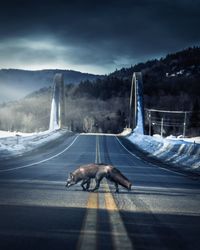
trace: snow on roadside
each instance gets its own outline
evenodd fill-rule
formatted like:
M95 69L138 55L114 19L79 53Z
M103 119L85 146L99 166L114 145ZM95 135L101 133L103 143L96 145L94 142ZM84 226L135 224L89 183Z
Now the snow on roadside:
M124 130L118 135L121 136L127 136L131 134L132 133L132 129L130 128L124 128Z
M47 131L35 133L28 133L14 132L0 131L0 153L1 157L6 157L18 155L24 154L23 153L34 149L38 147L39 146L43 145L52 140L54 140L66 133L66 130L59 130L51 131L47 130Z
M178 167L199 172L200 172L200 137L192 138L184 140L180 138L171 137L163 138L159 135L151 136L134 133L127 137L130 141L144 151L147 152L154 157L158 158L165 162L170 163Z

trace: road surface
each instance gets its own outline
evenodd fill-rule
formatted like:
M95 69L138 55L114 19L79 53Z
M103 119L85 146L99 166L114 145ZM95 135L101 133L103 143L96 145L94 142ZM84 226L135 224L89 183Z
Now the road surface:
M163 168L162 164L154 164L139 157L134 149L130 152L120 139L115 136L97 135L74 135L56 141L23 156L6 160L0 160L0 250L10 249L31 250L101 249L105 250L118 249L153 250L180 249L195 250L200 248L200 184L199 179ZM121 170L133 183L133 189L129 192L120 186L120 194L114 193L114 185L104 180L101 185L98 193L84 192L79 184L66 189L64 184L68 174L79 165L92 162L112 164Z

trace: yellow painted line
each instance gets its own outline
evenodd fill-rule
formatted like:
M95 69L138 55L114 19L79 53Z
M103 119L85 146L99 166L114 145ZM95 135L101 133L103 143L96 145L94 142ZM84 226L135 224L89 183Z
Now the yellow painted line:
M96 144L95 149L96 147L95 159L95 163L98 163L98 155L97 144L97 140L98 136L96 136Z
M108 211L110 222L111 232L113 245L115 250L119 250L124 249L129 250L134 248L128 234L121 217L117 206L111 192L107 182L105 182L104 188L106 192L105 195L105 206Z
M110 223L112 241L113 249L118 250L126 249L127 250L134 250L133 246L123 222L119 212L118 208L112 195L109 188L108 183L104 180L104 189L106 192L104 196L105 205L103 205L103 209L107 210L109 217L108 223ZM87 205L87 209L80 235L78 242L77 249L80 250L95 250L98 248L97 243L97 237L99 232L97 230L97 224L98 220L97 216L99 207L99 195L103 195L103 194L94 193L90 193L88 199ZM95 163L101 163L100 150L99 136L96 136L96 150Z
M96 139L96 150L95 163L101 163L100 148L99 140L99 136L97 134Z
M86 208L87 208L86 214L83 223L80 235L78 242L77 247L78 250L92 250L97 249L97 211L99 207L99 198L98 193L90 193L88 199ZM100 153L99 140L99 136L96 136L96 146L95 163L100 163Z
M83 224L78 242L77 249L80 250L93 250L97 249L97 211L99 207L99 204L98 193L90 193L89 196L87 204L87 211L84 219Z

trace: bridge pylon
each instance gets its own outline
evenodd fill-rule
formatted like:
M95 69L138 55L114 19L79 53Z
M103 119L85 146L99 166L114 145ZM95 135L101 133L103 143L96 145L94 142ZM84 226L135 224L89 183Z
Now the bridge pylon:
M54 77L53 90L51 107L50 120L49 126L49 130L53 130L62 128L64 126L65 114L65 107L64 88L64 81L63 74L59 73L56 73Z
M134 72L133 74L131 86L130 102L129 111L129 128L131 128L137 133L144 134L144 114L143 95L143 88L142 73L140 72Z

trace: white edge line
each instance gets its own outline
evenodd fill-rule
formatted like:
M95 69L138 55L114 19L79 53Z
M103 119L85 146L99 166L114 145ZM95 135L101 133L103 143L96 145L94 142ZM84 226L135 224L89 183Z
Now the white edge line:
M121 146L130 154L140 160L141 160L146 163L150 164L155 167L157 167L168 172L171 172L178 175L182 176L186 176L186 175L175 171L164 168L154 164L148 162L142 159L134 154L125 147L117 137L116 135L115 137Z
M140 160L141 160L141 158L137 156L127 149L121 142L116 135L115 137L120 145L130 154L136 158Z
M36 162L26 165L18 167L8 169L0 170L0 173L4 172L8 172L14 170L16 170L29 167L40 164L41 163L48 161L62 154L70 148L75 142L80 135L79 135L71 142L72 143L68 146L62 151L58 153L57 154L50 157L46 159Z

